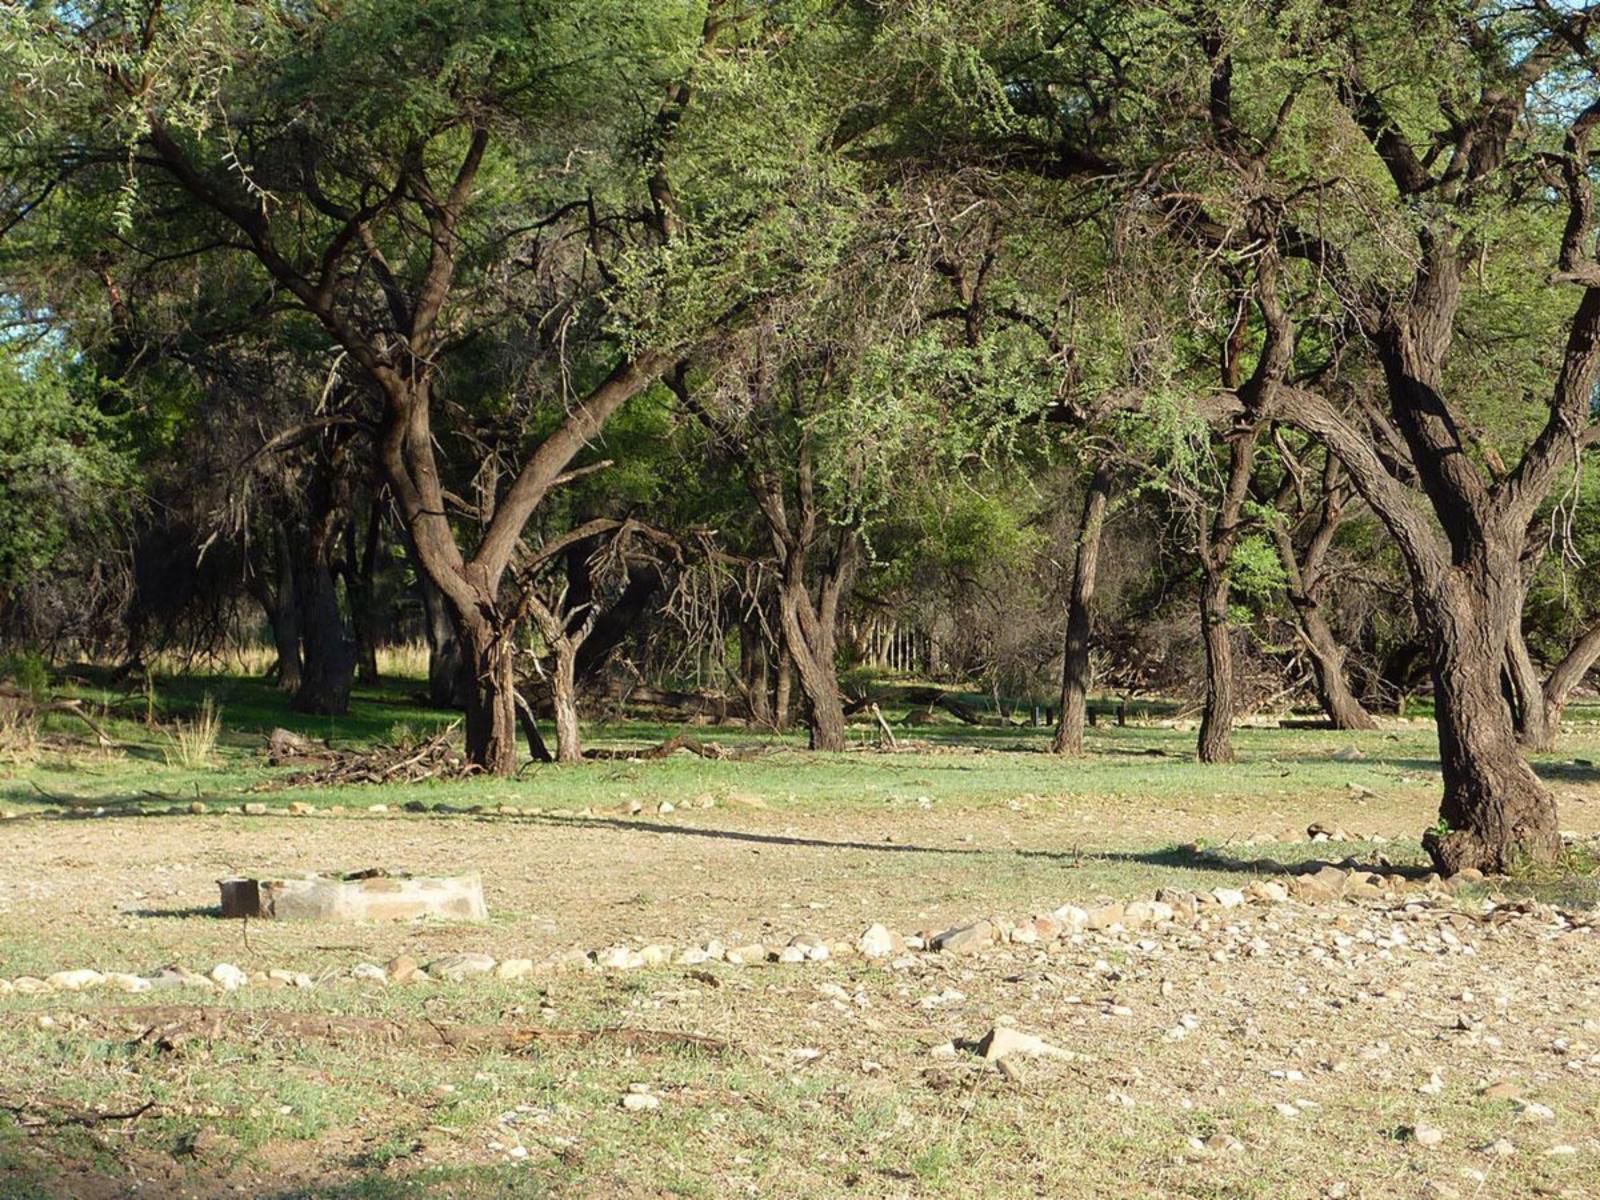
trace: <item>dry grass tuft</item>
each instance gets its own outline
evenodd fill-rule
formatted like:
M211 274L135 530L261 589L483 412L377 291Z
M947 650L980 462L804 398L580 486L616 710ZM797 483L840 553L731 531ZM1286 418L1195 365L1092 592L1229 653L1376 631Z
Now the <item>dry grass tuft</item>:
M200 769L212 765L221 729L221 712L209 694L204 697L194 719L186 721L181 719L173 721L171 728L163 731L166 742L163 753L169 766L190 769Z

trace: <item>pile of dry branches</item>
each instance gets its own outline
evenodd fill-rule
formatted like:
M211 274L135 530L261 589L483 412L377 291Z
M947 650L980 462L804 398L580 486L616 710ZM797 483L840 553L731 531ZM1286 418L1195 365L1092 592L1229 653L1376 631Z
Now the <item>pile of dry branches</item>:
M301 772L282 780L283 786L336 786L350 784L408 783L437 778L460 778L474 773L479 769L468 763L462 750L450 739L460 722L456 722L426 740L411 745L379 745L365 751L337 750L281 728L272 732L267 751L269 765L320 764L316 769Z

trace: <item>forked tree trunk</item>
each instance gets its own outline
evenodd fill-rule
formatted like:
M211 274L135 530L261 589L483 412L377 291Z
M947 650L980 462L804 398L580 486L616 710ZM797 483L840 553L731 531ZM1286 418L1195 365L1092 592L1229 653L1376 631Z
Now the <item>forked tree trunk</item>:
M1208 570L1201 591L1201 623L1205 668L1205 696L1197 747L1198 761L1210 764L1231 763L1235 757L1231 739L1232 724L1236 707L1235 686L1228 605L1230 587L1227 573Z
M1060 721L1052 743L1052 751L1059 755L1078 756L1083 753L1088 691L1090 686L1090 638L1099 553L1111 482L1110 470L1102 465L1093 474L1087 488L1077 541L1064 647Z
M758 622L747 620L739 624L740 650L740 686L746 698L752 722L770 728L776 727L773 704L770 655L765 633Z
M467 665L465 731L470 760L487 774L507 775L515 772L517 717L514 685L512 644L508 630L503 635L486 621L468 619L461 622Z

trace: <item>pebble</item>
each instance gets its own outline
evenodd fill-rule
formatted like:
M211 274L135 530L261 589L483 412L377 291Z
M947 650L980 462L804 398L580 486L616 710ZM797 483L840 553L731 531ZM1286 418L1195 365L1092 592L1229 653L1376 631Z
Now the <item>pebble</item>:
M532 960L524 958L514 958L501 961L496 965L494 973L496 978L503 980L513 980L522 978L532 973L534 965Z
M621 1104L623 1108L632 1111L647 1111L659 1108L661 1103L660 1098L650 1094L631 1091L621 1097Z
M358 963L351 970L352 977L359 980L368 980L387 983L389 976L384 968L370 963Z
M753 943L748 945L730 948L725 951L725 960L732 965L749 965L767 962L768 953L765 946L759 943Z
M930 943L932 949L941 952L969 952L991 946L999 940L999 933L995 926L985 919L965 925L954 927L936 935Z
M220 987L227 991L236 990L247 985L249 981L249 977L246 972L234 965L225 962L215 965L209 974L209 978Z
M390 960L386 965L386 970L389 978L398 983L405 983L417 977L419 970L419 965L416 959L408 955L400 955Z

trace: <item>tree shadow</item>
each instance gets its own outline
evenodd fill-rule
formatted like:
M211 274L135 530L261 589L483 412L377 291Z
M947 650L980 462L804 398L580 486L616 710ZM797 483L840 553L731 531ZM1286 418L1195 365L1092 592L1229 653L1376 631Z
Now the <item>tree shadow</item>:
M1093 855L1097 860L1140 864L1174 870L1209 873L1244 874L1263 876L1294 876L1314 873L1326 865L1333 865L1342 870L1357 870L1382 875L1398 875L1409 880L1425 878L1434 868L1425 864L1399 864L1382 861L1365 862L1352 855L1335 862L1325 857L1312 857L1296 862L1287 862L1267 856L1247 857L1228 854L1214 849L1195 851L1178 846L1148 851L1103 851Z

